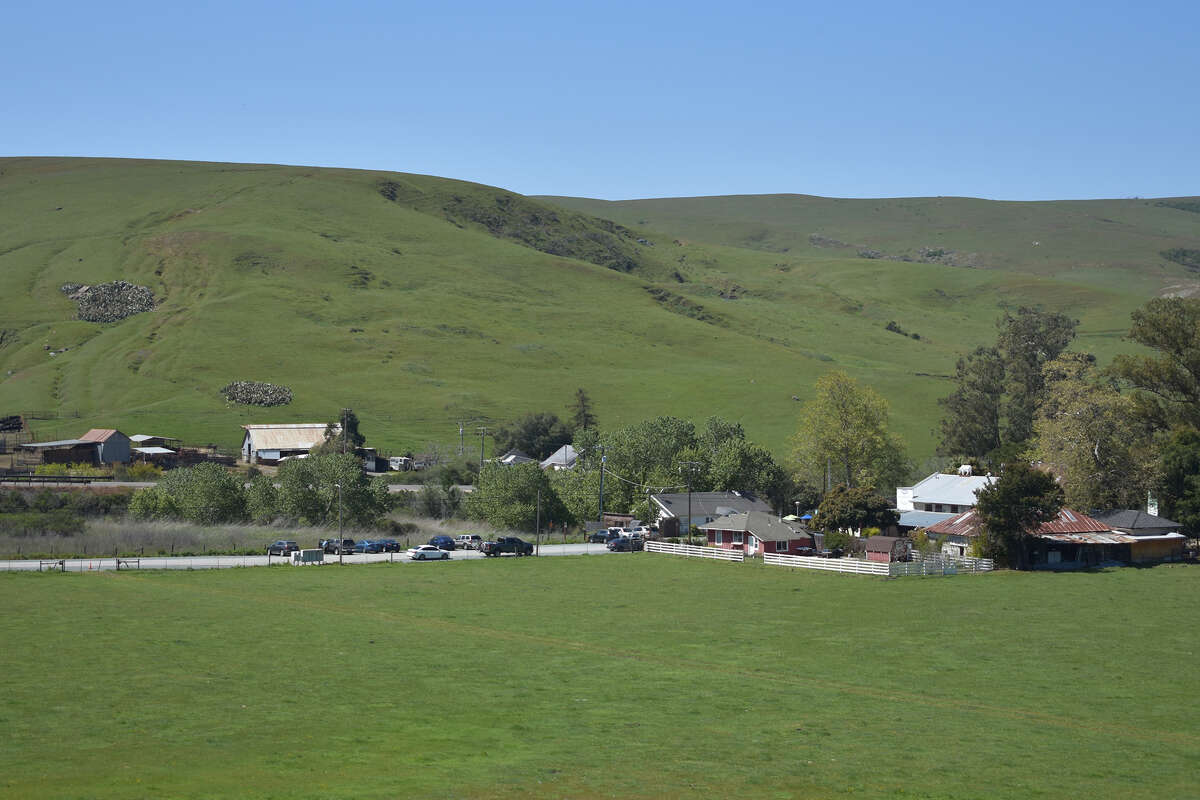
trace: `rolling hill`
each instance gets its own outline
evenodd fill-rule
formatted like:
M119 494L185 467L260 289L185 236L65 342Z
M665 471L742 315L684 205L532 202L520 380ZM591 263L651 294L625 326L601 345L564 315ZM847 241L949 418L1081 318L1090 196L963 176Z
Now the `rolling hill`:
M663 413L695 418L718 414L743 421L749 435L781 454L814 379L829 369L844 369L890 397L896 427L918 459L932 453L940 398L958 355L994 337L994 322L1003 309L1025 304L1066 311L1081 319L1080 346L1106 358L1121 349L1130 311L1157 293L1195 290L1194 269L1161 257L1163 251L1200 249L1200 217L1184 199L1002 204L968 199L838 200L798 196L703 198L622 202L525 197L493 187L409 174L282 166L98 159L0 158L0 414L25 413L40 438L73 437L94 425L236 446L242 423L332 419L343 405L355 408L370 443L392 451L458 443L458 422L496 424L531 410L563 411L578 387L588 389L604 427ZM153 291L153 310L110 322L83 321L63 285L94 286L121 279ZM237 379L290 386L294 401L274 409L230 404L219 389ZM891 321L920 339L886 330Z

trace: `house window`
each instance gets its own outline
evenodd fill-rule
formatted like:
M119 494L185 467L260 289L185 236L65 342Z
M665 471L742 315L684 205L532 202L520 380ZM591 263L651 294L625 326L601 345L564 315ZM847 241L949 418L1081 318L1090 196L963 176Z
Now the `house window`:
M936 512L942 512L942 505L940 504L933 504L933 511Z
M733 536L733 543L738 544L742 543L743 539L743 534L740 532L736 532L732 534Z
M775 544L776 552L787 552L789 548L788 545L789 543L786 541L777 541Z
M714 535L714 543L718 545L723 544L723 535L722 531L716 531Z

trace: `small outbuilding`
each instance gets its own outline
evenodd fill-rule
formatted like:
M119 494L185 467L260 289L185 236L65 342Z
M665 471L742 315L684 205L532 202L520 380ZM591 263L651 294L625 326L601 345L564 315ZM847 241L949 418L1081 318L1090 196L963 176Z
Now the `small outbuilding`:
M308 453L311 449L325 440L326 423L297 423L295 424L254 424L242 426L245 431L242 447L242 456L247 463L273 465L284 458ZM335 434L340 432L340 425L334 423L333 428Z
M889 563L894 562L905 562L911 560L911 549L912 541L906 538L876 535L868 538L865 544L866 559L870 561Z
M101 464L129 463L131 458L131 441L129 437L115 429L92 429L79 438L82 440L97 442L97 460Z

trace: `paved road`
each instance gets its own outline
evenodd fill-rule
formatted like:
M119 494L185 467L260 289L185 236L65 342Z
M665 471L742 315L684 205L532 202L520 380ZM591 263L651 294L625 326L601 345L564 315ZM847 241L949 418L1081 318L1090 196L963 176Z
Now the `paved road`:
M278 556L250 555L251 556L147 557L120 559L120 569L211 569L289 564L289 560ZM22 560L0 561L0 571L37 571L41 569L64 570L72 572L112 571L118 568L118 559L107 558L64 559L61 564L58 560ZM594 555L610 553L602 544L568 544L564 545L541 545L540 556ZM390 554L356 554L343 556L344 564L357 564L387 562L410 563L407 553ZM449 562L486 559L481 552L459 549L450 554ZM326 555L327 563L338 563L337 555Z

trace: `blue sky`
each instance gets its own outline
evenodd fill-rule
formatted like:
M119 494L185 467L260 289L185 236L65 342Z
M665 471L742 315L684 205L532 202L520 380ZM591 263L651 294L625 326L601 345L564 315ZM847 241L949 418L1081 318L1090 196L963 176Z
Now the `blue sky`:
M607 198L787 192L850 197L953 195L1019 199L1200 195L1200 3L1171 0L1140 2L879 2L704 3L462 2L455 4L384 2L23 4L8 8L0 64L6 79L0 107L0 155L108 156L340 166L424 173L477 181L529 194L561 194Z

